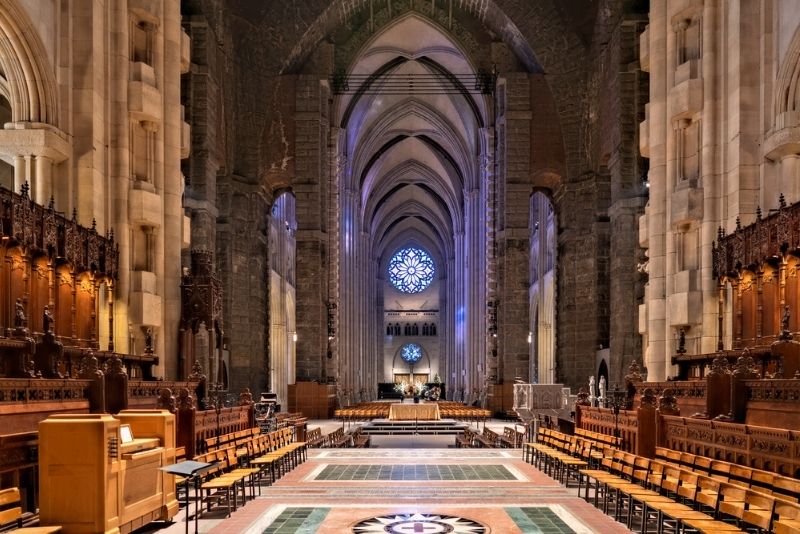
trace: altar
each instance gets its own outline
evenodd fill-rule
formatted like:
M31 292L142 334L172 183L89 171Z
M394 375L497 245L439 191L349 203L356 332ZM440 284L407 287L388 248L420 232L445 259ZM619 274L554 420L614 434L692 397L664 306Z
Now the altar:
M427 403L411 404L393 403L390 406L388 419L392 421L409 420L441 420L438 403Z

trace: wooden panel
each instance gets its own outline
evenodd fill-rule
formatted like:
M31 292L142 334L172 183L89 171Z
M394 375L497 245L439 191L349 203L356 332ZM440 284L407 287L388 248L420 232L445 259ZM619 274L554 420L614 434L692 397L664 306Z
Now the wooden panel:
M776 335L779 331L780 318L779 311L779 285L778 272L770 266L765 266L762 278L762 337L771 337Z
M73 278L66 266L63 266L58 269L56 279L56 289L55 293L56 307L55 321L56 327L56 335L63 338L68 338L72 336L72 315L71 311L72 305L72 290Z
M800 284L798 284L798 266L800 266L800 260L790 255L787 259L786 281L785 294L786 303L789 307L791 312L789 327L790 331L795 332L800 331Z
M31 332L43 332L43 315L44 307L48 305L49 301L49 269L46 258L40 257L35 260L32 264L30 283L30 293L27 311L28 327Z
M740 285L741 297L740 301L742 326L741 336L742 346L751 346L755 343L756 331L757 297L756 286L753 274L748 272L743 275Z

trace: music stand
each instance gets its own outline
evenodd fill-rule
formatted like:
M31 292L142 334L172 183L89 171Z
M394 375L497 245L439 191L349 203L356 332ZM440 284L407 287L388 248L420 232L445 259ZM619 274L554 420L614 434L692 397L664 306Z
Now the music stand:
M186 481L186 497L185 501L186 507L186 533L188 534L189 530L190 507L189 490L189 482L194 480L196 508L195 517L195 534L198 532L199 502L198 498L199 494L199 489L198 485L199 475L213 467L214 463L209 463L193 461L186 461L170 465L159 468L163 471L169 474L185 477Z

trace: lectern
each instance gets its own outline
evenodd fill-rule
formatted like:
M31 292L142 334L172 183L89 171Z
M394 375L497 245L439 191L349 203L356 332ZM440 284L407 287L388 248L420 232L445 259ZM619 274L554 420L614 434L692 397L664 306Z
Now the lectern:
M62 525L64 534L77 533L126 534L154 520L170 520L178 511L174 476L159 470L163 466L175 463L175 416L165 410L124 410L116 417L106 414L71 414L53 415L39 424L40 521L42 525Z

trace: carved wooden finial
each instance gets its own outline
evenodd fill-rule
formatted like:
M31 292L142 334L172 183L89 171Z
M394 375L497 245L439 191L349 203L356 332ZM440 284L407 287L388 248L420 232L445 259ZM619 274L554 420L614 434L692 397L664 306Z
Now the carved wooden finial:
M76 207L73 207L72 214L72 220L73 222L77 222L77 216L78 216Z
M27 199L29 196L30 184L26 181L22 184L21 188L21 192L20 193L22 197Z
M97 233L97 225L96 220L94 217L92 220L92 224L91 229L93 233Z
M786 207L786 203L785 198L783 193L780 193L779 200L779 205L781 209L785 208Z
M721 240L724 236L724 231L721 225L720 227L719 225L717 235L718 235L718 239Z
M55 202L54 197L51 193L51 196L49 200L48 209L51 211L55 210L54 209L54 204Z
M736 220L736 229L737 231L741 230L741 221L740 216L737 215Z
M762 212L760 207L759 205L756 209L756 219L759 220L762 218Z

